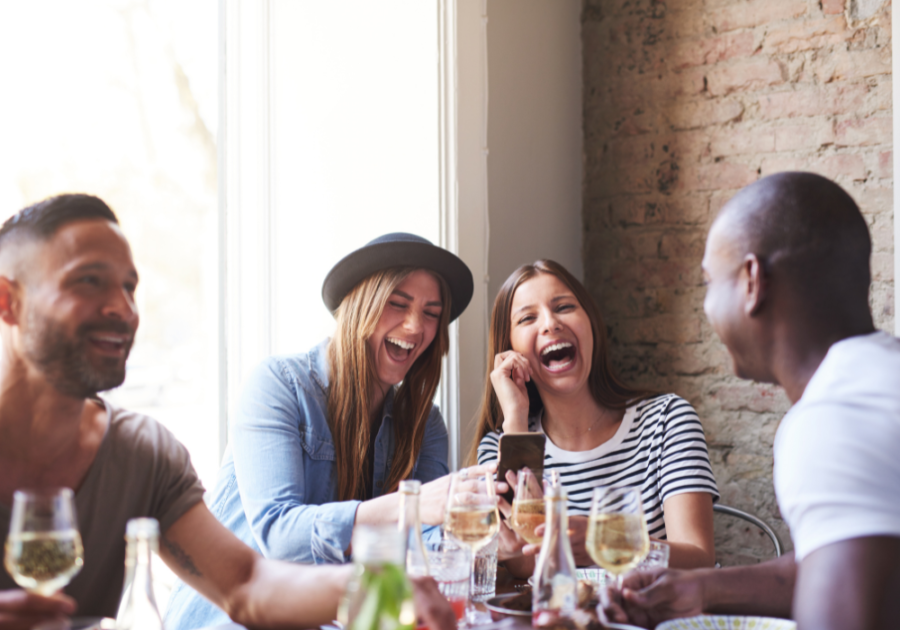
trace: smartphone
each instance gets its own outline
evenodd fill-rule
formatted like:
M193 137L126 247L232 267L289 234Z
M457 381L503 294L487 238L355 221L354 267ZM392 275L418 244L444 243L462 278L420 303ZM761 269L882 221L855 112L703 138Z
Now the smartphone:
M498 481L506 481L506 472L511 470L514 472L527 467L533 472L537 479L541 478L543 473L544 455L546 436L542 433L528 432L530 433L505 433L499 437L499 458L497 476ZM507 492L502 495L511 504L514 497L514 489L510 488Z

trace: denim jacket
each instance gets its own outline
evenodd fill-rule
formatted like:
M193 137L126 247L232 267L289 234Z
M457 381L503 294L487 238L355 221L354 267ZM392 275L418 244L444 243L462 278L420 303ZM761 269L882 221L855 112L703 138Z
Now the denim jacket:
M307 353L266 359L247 379L210 505L212 513L239 538L266 557L302 563L341 563L347 561L344 552L349 546L359 500L338 501L334 443L326 418L326 398L329 370L326 340ZM187 630L228 620L226 616L189 587L180 583L171 596L165 626L173 630ZM448 434L439 409L434 405L428 418L422 446L411 476L425 483L447 474ZM386 395L381 426L375 438L373 496L381 496L395 450L392 413L394 389Z

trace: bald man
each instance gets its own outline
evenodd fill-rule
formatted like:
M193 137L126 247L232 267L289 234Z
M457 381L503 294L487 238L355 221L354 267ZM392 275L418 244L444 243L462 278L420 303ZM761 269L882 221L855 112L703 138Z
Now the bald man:
M835 183L811 173L782 173L764 178L740 191L723 209L710 230L702 265L707 287L704 309L712 326L731 354L734 372L742 378L781 385L793 404L776 434L774 481L779 507L791 530L795 553L761 565L689 572L661 571L630 575L621 594L606 610L611 617L651 627L663 620L709 612L795 617L801 630L900 628L900 340L874 328L868 302L871 243L866 223L852 198Z

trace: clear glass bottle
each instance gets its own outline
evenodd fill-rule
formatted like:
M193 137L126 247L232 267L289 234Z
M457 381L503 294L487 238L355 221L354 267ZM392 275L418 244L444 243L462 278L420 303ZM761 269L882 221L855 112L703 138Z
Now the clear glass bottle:
M158 551L159 525L157 520L152 518L135 518L128 521L126 529L126 540L127 544L125 565L126 569L125 585L115 625L116 630L163 630L163 623L155 600L151 567L152 554Z
M417 625L411 586L405 574L405 562L406 544L397 526L369 526L359 525L354 528L352 539L353 560L356 570L348 586L338 612L338 621L348 630L411 630Z
M421 520L419 510L419 501L421 482L417 480L400 481L399 488L400 505L399 510L400 516L398 526L399 530L404 537L406 548L406 572L408 576L426 576L430 575L426 551L423 542Z
M572 618L577 608L577 577L575 564L568 535L567 496L556 476L545 494L545 531L534 575L532 625L537 628L565 625L564 621Z

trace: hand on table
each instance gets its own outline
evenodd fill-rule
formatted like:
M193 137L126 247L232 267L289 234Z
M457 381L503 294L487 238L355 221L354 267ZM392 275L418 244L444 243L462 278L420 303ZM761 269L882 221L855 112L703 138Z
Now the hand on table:
M634 624L647 628L651 628L664 621L675 618L698 616L703 612L703 594L701 582L691 572L660 568L647 571L634 571L625 577L621 593L611 587L603 593L601 608L607 620L613 622Z
M39 623L63 618L74 613L76 608L75 600L61 593L50 596L43 596L16 589L0 591L0 630L29 630L35 625Z
M440 592L434 579L430 577L409 577L413 587L414 602L419 626L426 626L430 630L456 630L457 622L455 614L448 601Z
M570 516L568 520L569 521L568 534L576 566L589 566L595 563L586 551L586 535L588 523L588 518L584 516ZM540 550L541 544L535 544L533 545L525 545L522 550L523 555L536 555ZM542 524L535 528L535 535L543 536L546 526Z

